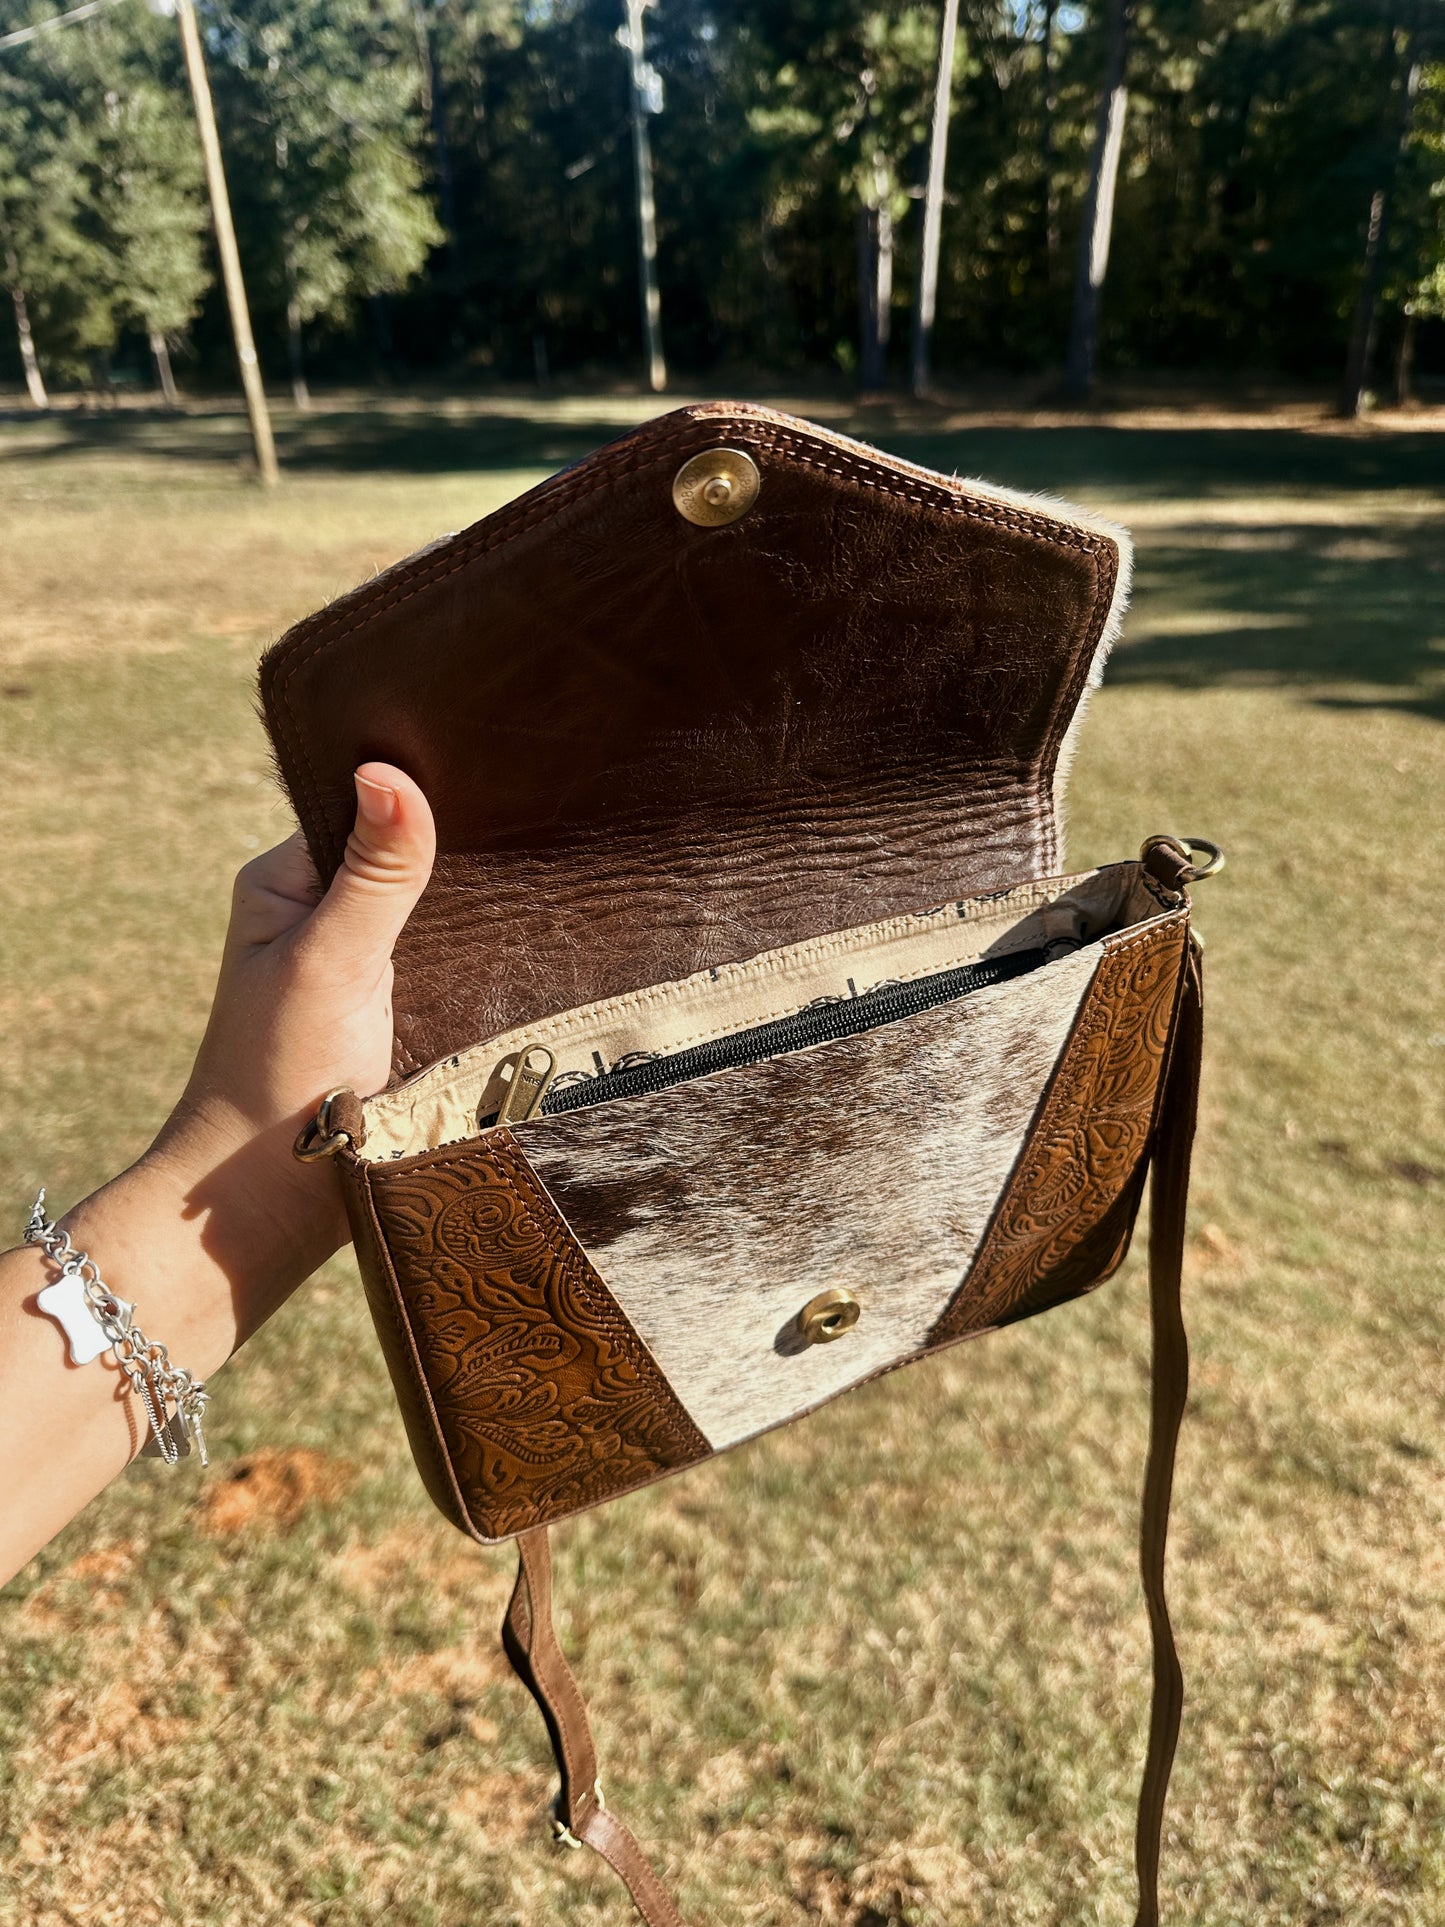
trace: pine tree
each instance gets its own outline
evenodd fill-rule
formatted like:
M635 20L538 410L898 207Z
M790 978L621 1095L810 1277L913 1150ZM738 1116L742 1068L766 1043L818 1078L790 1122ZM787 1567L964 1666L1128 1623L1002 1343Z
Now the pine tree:
M754 138L771 150L776 202L788 211L774 222L777 248L803 236L811 216L825 219L851 205L856 235L858 376L865 393L886 385L894 278L895 227L910 203L910 174L916 171L929 128L936 72L938 29L934 6L883 8L853 0L803 0L783 10L767 0L745 0L739 10L744 54L756 104L748 117ZM832 244L842 255L843 234L834 226Z

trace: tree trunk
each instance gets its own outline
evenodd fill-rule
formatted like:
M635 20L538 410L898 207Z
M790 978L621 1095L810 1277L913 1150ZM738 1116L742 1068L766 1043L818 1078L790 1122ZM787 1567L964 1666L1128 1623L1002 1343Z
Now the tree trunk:
M98 410L102 407L113 409L117 406L117 395L112 373L110 352L107 348L89 351L86 357L90 376L90 391L94 406Z
M288 353L293 400L298 410L310 410L311 402L305 371L302 326L299 304L294 298L287 304Z
M149 344L164 405L172 411L179 408L179 398L174 379L168 346L164 333L160 330L151 328L148 335Z
M1109 259L1115 192L1128 103L1125 79L1132 23L1130 0L1109 0L1104 81L1080 231L1072 320L1066 366L1065 390L1074 399L1085 399L1092 389L1097 353L1100 309Z
M865 203L859 211L859 277L860 335L859 383L862 393L877 393L886 386L888 345L890 330L892 255L891 219L887 205L875 206Z
M890 337L893 266L893 242L891 212L888 203L888 175L881 162L875 167L872 196L860 209L859 234L860 356L859 371L860 391L875 394L887 385L887 351Z
M1362 411L1375 343L1380 286L1383 274L1390 196L1408 142L1421 69L1407 41L1405 56L1407 64L1400 100L1398 130L1386 179L1377 187L1371 197L1360 285L1353 318L1344 374L1338 402L1338 413L1345 418L1356 418Z
M911 388L917 398L926 394L931 383L933 341L954 58L959 0L943 0L924 207L919 279L913 329Z
M379 292L368 296L368 306L372 317L373 335L379 372L384 377L390 377L394 343L392 325L392 308L389 293Z
M1054 34L1058 0L1045 0L1041 47L1042 87L1040 145L1040 167L1043 183L1046 278L1049 289L1053 288L1057 279L1060 246L1059 223L1059 201L1056 175L1055 136L1054 124L1056 108L1054 58Z
M6 265L15 316L21 356L28 395L33 407L44 410L48 408L48 398L36 355L25 296L20 283L18 263L13 252L7 252Z
M423 104L431 124L441 219L449 251L455 245L457 226L455 186L446 119L446 104L443 75L431 28L420 0L413 0L413 17L423 81Z
M1395 370L1395 403L1398 408L1407 408L1413 402L1413 374L1417 318L1412 308L1404 314L1402 330L1397 350Z
M639 256L639 276L647 383L653 393L663 392L668 382L661 336L654 190L650 140L647 129L645 50L643 23L644 0L625 0L624 44L630 56L630 111Z

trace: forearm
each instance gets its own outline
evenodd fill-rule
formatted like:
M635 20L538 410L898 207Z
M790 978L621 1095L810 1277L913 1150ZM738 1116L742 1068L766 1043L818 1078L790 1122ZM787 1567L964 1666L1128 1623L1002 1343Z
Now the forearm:
M110 1291L134 1306L136 1323L197 1379L207 1379L344 1237L331 1172L289 1164L278 1141L289 1126L245 1140L192 1116L176 1120L143 1159L62 1217L73 1245L90 1254ZM138 1454L149 1433L147 1414L108 1350L87 1365L72 1364L62 1329L37 1304L38 1293L58 1276L58 1266L34 1246L0 1254L0 1461L6 1473L0 1504L0 1583L7 1579Z
M109 1292L130 1305L146 1340L165 1345L172 1366L204 1381L348 1236L335 1173L291 1157L294 1136L327 1089L377 1090L392 1061L392 948L430 873L436 837L426 800L406 773L378 762L355 772L359 812L340 867L323 897L300 836L248 864L238 877L212 1014L185 1094L155 1144L139 1163L59 1219L75 1248L88 1253ZM41 1249L29 1246L0 1256L0 1581L7 1579L141 1450L150 1428L144 1405L108 1350L82 1366L72 1362L62 1329L36 1302L60 1269Z

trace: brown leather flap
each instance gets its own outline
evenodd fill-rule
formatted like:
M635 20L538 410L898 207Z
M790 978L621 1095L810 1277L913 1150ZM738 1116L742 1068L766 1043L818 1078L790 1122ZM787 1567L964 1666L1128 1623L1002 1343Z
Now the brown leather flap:
M945 479L766 408L721 403L683 409L654 421L294 627L264 657L260 687L277 758L323 878L338 866L354 809L351 770L370 756L400 763L427 789L439 821L437 872L396 953L397 1074L535 1017L821 933L1016 882L1060 867L1054 789L1061 748L1111 627L1126 563L1119 534L1054 505ZM672 479L689 456L717 446L745 450L762 475L755 505L728 526L696 527L673 506Z

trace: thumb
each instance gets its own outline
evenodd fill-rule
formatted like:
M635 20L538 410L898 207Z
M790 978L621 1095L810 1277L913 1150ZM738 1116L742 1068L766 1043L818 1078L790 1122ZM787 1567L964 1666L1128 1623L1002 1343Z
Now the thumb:
M310 921L309 940L344 956L357 969L382 969L430 876L435 854L435 828L430 806L418 785L399 768L380 762L368 762L354 771L358 810L341 865Z

